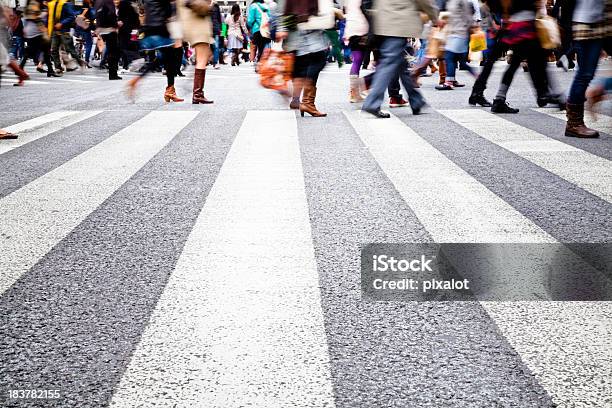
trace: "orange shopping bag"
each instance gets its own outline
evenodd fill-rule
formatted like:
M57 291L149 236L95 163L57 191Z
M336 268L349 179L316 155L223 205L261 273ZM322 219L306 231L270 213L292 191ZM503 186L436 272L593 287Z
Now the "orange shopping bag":
M260 78L260 82L263 87L283 92L288 92L288 82L292 80L294 58L293 54L283 51L280 45L276 45L272 48L265 49L258 66Z

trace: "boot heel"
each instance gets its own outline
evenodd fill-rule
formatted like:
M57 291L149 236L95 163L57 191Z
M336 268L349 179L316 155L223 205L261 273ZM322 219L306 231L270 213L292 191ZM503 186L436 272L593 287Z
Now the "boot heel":
M305 115L305 111L301 110L300 111L301 117L304 117Z

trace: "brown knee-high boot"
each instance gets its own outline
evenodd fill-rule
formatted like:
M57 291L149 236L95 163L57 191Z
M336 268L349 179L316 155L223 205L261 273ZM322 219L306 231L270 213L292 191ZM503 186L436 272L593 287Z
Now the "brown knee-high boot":
M316 93L317 89L311 80L304 80L303 87L303 93L302 102L299 107L302 118L306 112L307 113L314 117L324 117L328 114L318 111L315 105Z
M194 78L193 91L192 100L192 104L210 104L214 102L207 99L204 95L204 86L205 82L206 70L204 69L197 69L196 67Z

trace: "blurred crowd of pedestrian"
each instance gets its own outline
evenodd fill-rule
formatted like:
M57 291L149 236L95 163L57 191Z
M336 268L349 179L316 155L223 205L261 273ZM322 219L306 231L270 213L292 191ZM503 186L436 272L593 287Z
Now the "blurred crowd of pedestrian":
M612 87L610 76L593 82L600 59L611 55L612 19L611 0L261 0L252 0L247 7L219 5L216 0L0 0L0 67L13 71L19 80L13 85L22 86L30 79L23 67L31 60L38 71L52 78L73 70L106 69L110 80L121 80L123 75L131 71L139 73L127 82L127 95L135 100L139 82L153 72L162 72L168 79L163 94L164 101L183 102L174 86L176 77L194 65L192 104L213 104L204 94L207 69L250 63L262 77L276 73L283 79L273 87L288 95L290 108L315 117L326 116L316 106L318 77L328 63L349 64L348 95L350 103L362 103L362 110L381 119L391 115L381 109L387 92L391 109L408 105L418 115L427 102L419 90L419 77L438 74L437 91L450 91L466 85L459 80L463 71L475 78L467 104L490 108L493 113L506 114L519 113L506 99L517 69L529 72L535 92L535 103L540 107L553 105L567 112L566 136L589 138L598 137L598 132L585 126L584 120L585 104L588 108L604 99ZM492 102L484 95L494 63L506 59L507 65ZM576 70L571 84L556 84L548 68L553 61L560 70ZM17 137L5 131L0 131L0 138Z

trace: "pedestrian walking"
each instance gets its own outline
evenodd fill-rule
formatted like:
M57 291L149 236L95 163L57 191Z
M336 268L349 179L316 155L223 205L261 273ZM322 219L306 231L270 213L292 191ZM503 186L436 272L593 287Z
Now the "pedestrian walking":
M204 92L207 66L211 56L211 45L214 41L211 16L212 4L209 0L199 0L196 4L196 0L178 0L177 5L178 17L182 27L185 41L186 39L195 50L196 66L193 85L192 104L210 104L214 102L206 98Z
M367 19L362 10L362 0L348 0L346 4L346 24L344 32L344 40L348 43L351 53L352 62L349 75L349 99L351 103L363 102L364 98L363 91L365 91L365 81L360 76L361 67L366 53L370 53L369 42L370 37L369 32L369 24Z
M24 35L26 46L23 56L20 63L20 68L24 68L28 59L32 59L37 66L37 70L42 73L46 73L47 77L57 77L52 64L49 45L49 39L46 26L43 20L44 3L40 0L28 0L26 6L24 28ZM40 59L41 54L43 56L43 60L47 68L46 71L39 67Z
M118 21L118 42L120 54L120 64L122 68L122 72L127 73L132 59L133 49L132 32L140 27L139 16L135 5L132 0L120 0L117 13Z
M495 113L518 113L519 109L510 107L506 100L506 96L516 72L523 60L527 60L528 68L537 96L537 102L539 106L544 106L549 103L556 104L562 109L565 105L561 95L549 91L550 83L546 69L547 65L547 54L540 45L535 22L538 13L545 14L544 0L513 0L505 12L509 15L507 29L501 40L513 51L510 63L503 76L497 93L490 110Z
M564 136L583 138L596 138L600 135L596 130L588 128L584 122L584 113L585 95L588 87L595 74L602 49L604 49L608 55L612 55L612 0L577 0L572 19L573 36L574 44L577 54L578 67L571 86L567 102L567 123Z
M78 15L75 20L75 36L83 40L84 46L84 59L87 67L91 68L90 62L93 45L93 38L92 34L93 24L95 17L95 5L93 0L83 0Z
M439 90L452 90L457 87L464 87L465 85L456 80L455 76L457 71L458 66L476 77L476 72L467 64L468 48L470 32L475 28L474 13L473 3L469 0L450 0L447 4L447 11L451 14L446 25L446 38L444 59L446 64L446 79L444 84L435 87Z
M483 30L487 33L487 51L483 54L484 58L483 67L474 84L468 102L471 105L479 105L485 107L490 107L493 105L483 96L486 89L488 79L495 63L508 50L508 46L501 40L505 34L505 28L502 24L502 17L503 11L500 2L495 0L488 0L482 5L481 14L483 16L482 25Z
M227 47L230 51L232 55L231 60L231 65L234 66L240 65L240 55L244 38L244 34L247 30L244 17L242 15L241 9L239 4L234 4L231 9L231 13L227 17L225 21L227 25L227 29L228 43Z
M247 20L247 27L250 29L251 41L250 60L255 63L259 61L262 55L264 49L270 42L270 28L269 24L270 16L268 7L264 2L264 0L253 0L253 2L249 8Z
M60 47L62 47L70 56L76 60L81 69L85 68L85 63L81 57L75 50L73 39L70 30L75 27L76 12L71 2L64 0L53 0L48 3L48 34L51 40L51 54L55 67L57 75L63 75L62 61L60 57ZM98 0L101 1L109 1L112 3L112 0Z
M323 117L328 115L318 110L316 106L317 84L320 73L326 65L327 52L330 46L325 30L332 28L335 24L335 17L333 4L331 0L305 0L293 2L281 1L278 6L283 12L277 31L277 41L283 40L284 49L295 54L293 89L293 96L289 107L293 108L297 105L302 117L307 113L314 117Z
M178 32L177 26L180 26L175 22L176 9L173 5L170 0L144 0L144 24L142 28L142 32L144 36L140 41L140 50L146 52L160 52L166 73L167 83L163 96L166 102L182 102L185 100L177 96L174 84L175 84L176 70L179 66L182 55L182 44L181 33L177 32L171 34L168 28L173 28ZM141 80L151 72L155 71L156 68L154 60L148 60L145 64L139 76L128 81L128 97L134 100L136 89Z
M435 25L437 21L437 8L428 0L407 0L403 2L390 2L378 0L373 4L376 11L373 20L373 33L381 37L380 51L381 59L378 63L371 88L361 110L380 118L389 118L390 114L381 111L381 107L384 97L385 91L391 82L399 73L401 82L408 94L410 104L414 114L418 114L425 103L424 99L415 87L414 82L408 72L401 68L405 62L403 55L408 37L417 38L423 30L423 23L420 13L424 13Z
M25 80L29 80L29 76L9 54L8 50L10 45L9 24L15 24L15 17L14 10L16 5L14 0L0 0L0 66L5 66L11 68L18 77L18 82L13 85L22 86Z
M108 76L109 80L119 80L123 79L118 74L118 65L120 54L118 38L119 20L118 22L116 6L119 4L119 0L96 0L95 9L96 9L97 33L103 40L105 44L107 56Z
M212 64L214 69L219 69L220 53L222 46L221 40L222 18L220 8L215 0L211 0L211 6L212 4L211 13L212 29L214 41L211 45L213 53L212 60Z

